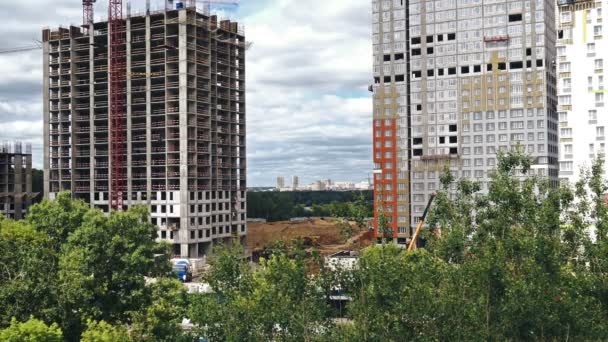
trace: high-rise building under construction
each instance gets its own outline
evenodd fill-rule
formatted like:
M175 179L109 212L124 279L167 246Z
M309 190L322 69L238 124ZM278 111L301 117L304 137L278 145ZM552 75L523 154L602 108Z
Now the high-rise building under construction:
M189 7L123 16L119 21L91 23L85 26L43 30L44 85L44 184L46 197L53 198L61 191L71 191L73 198L82 199L105 212L142 204L150 207L152 223L158 226L158 239L174 244L174 254L186 257L200 257L209 253L214 243L237 237L244 240L246 233L245 73L245 38L241 27L235 22L217 21L217 17ZM112 92L114 86L123 89L122 93ZM120 62L109 62L116 57Z
M558 176L558 120L556 111L555 46L555 0L509 0L499 1L477 0L372 0L373 12L373 89L374 175L376 234L381 237L377 225L380 211L385 214L396 242L405 244L422 215L429 196L440 187L439 176L447 166L456 178L469 178L479 182L483 191L487 191L489 171L496 167L498 151L522 148L533 157L531 174L548 177L556 183Z
M0 146L0 214L8 218L19 220L23 219L33 201L38 196L32 190L32 153L30 144L26 144L24 149L23 143L17 141L15 142L3 142Z

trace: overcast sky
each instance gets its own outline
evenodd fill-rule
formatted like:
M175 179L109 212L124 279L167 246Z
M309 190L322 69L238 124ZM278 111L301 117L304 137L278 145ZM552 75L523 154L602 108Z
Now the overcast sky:
M254 43L247 55L247 130L248 174L250 186L274 185L276 177L298 175L302 184L321 179L360 181L367 178L372 166L371 155L371 97L366 90L371 78L372 58L370 24L371 1L367 0L242 0L238 10L225 9L231 17L245 24L246 39ZM0 140L19 139L32 143L36 168L42 166L42 57L40 51L0 55ZM81 23L81 0L24 0L14 1L0 0L0 49L30 45L39 39L42 28ZM107 0L97 0L96 17L107 17L106 6ZM145 0L132 0L132 9L144 9ZM153 7L162 7L163 1L151 0Z

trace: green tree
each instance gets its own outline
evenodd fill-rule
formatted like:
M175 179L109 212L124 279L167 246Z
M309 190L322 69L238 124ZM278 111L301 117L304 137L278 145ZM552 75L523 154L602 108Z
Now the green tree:
M108 323L104 321L94 321L88 320L86 330L82 333L81 342L109 342L122 341L126 342L132 340L129 335L126 327L121 325L115 326Z
M7 342L59 342L63 341L63 336L59 327L55 323L49 326L39 320L31 317L28 321L21 323L14 319L11 321L10 326L3 330L0 330L0 340Z
M188 301L187 294L182 283L174 279L161 279L150 285L148 289L151 293L151 301L149 305L140 310L132 312L131 326L132 336L134 341L173 341L186 340L187 337L181 329L180 325L187 312L188 306Z
M81 227L71 234L63 247L60 260L59 285L62 289L61 304L65 314L62 318L64 328L79 336L86 319L103 320L112 324L129 320L129 312L144 310L145 306L150 303L150 289L145 286L145 277L166 276L170 271L169 264L158 265L154 257L157 253L168 253L167 246L156 244L156 227L148 222L146 208L134 207L125 212L115 212L107 216L98 210L90 210L84 217Z
M33 228L40 232L45 234L50 240L55 251L59 253L63 244L67 242L68 237L82 225L85 214L90 211L89 206L80 200L72 200L69 192L60 192L54 201L46 200L33 206L29 210L26 220Z
M215 293L193 295L188 315L198 327L198 334L211 340L234 341L309 341L320 337L321 333L330 329L329 312L326 303L326 286L322 286L320 277L312 278L306 275L306 257L298 243L292 243L290 253L288 248L275 250L268 260L261 259L260 267L254 272L242 259L242 251L239 246L221 248L211 261L212 267L207 278Z
M35 230L28 223L4 219L0 219L0 308L0 327L8 326L13 318L23 322L34 314L42 319L53 320L57 303L53 286L56 282L56 275L53 271L54 255L50 241L46 235Z
M253 290L253 283L252 270L243 260L243 251L242 246L237 244L230 246L214 246L214 254L210 259L211 270L205 275L205 280L209 283L214 292L209 294L196 294L191 296L188 315L198 327L196 331L198 335L206 337L213 341L243 341L254 340L254 330L251 294Z

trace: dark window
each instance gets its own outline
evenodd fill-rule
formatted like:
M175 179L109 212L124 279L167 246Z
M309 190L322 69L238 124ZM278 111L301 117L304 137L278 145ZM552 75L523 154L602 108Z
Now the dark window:
M539 67L543 67L543 61L542 59L538 59L536 62L536 66Z
M431 69L427 70L427 75L430 77L434 76L434 69Z
M479 73L477 72L481 72L481 66L479 65L475 65L474 68L474 72Z
M403 82L404 80L404 75L395 75L395 82Z
M454 67L450 68L448 68L448 75L455 75L456 73L456 68Z
M465 66L461 67L461 73L464 74L468 74L470 69L469 70L469 66Z
M526 48L526 54L527 56L531 56L532 53L531 48Z
M380 77L374 77L374 82L375 84L379 84L380 82Z
M432 35L430 35L426 37L426 42L428 43L432 43L433 41L434 36Z
M433 47L427 47L427 54L433 54L434 52L434 51Z
M439 137L439 142L440 144L444 144L445 142L445 137Z
M455 40L456 38L456 34L454 33L449 33L448 36L448 40Z
M439 35L437 35L437 41L439 42L443 41L443 35L441 34Z
M421 55L421 49L417 48L413 49L412 50L412 56L417 56Z
M413 144L415 145L419 145L423 143L423 138L417 137L418 138L413 138Z
M526 62L526 68L531 68L532 66L532 61L528 60Z
M498 70L506 70L506 63L502 62L500 63L498 63Z
M438 69L438 76L443 76L444 74L444 69Z
M419 111L423 110L422 109L422 105L421 104L417 104L416 106L416 110Z
M161 237L162 239L166 239L166 235L167 237L166 232L167 231L162 230L164 231L161 231Z
M411 39L411 43L414 44L420 44L421 42L421 38L419 37L412 37Z
M397 53L396 55L395 53L394 59L397 60L403 60L404 58L404 54L402 53Z
M414 71L412 72L412 76L415 78L420 78L421 76L421 71L417 70L419 71Z
M391 77L389 76L384 76L384 83L390 83L391 81Z
M383 58L384 62L387 62L391 60L391 56L389 55L384 55Z
M458 148L454 147L450 148L450 154L458 154Z
M523 67L523 63L521 61L518 61L514 62L510 62L509 67L511 69L521 69Z
M449 142L452 143L457 143L457 136L450 136L449 138Z
M413 149L413 156L422 156L423 154L423 150L421 149Z
M449 132L457 132L457 125L449 125Z
M492 71L493 69L493 65L491 64L487 64L487 71Z
M514 22L523 20L522 19L522 14L520 13L518 14L510 14L509 17L509 22Z
M563 34L563 30L558 30L558 39L563 39L564 35Z

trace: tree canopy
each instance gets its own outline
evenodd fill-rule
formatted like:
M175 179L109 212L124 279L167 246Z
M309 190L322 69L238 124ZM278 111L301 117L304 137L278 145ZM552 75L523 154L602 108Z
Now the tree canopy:
M196 341L203 337L211 341L282 341L575 340L608 340L608 213L603 161L597 159L576 185L555 184L529 173L531 165L529 157L515 150L499 156L499 162L483 192L481 184L468 179L456 180L446 171L423 233L425 247L410 252L388 243L364 249L354 269L328 267L318 253L301 249L299 244L276 243L268 257L255 266L243 259L242 245L215 246L210 271L204 275L212 290L208 293L186 294L181 284L168 277L168 246L155 242L155 228L149 224L146 211L142 207L106 216L63 194L58 199L37 204L26 221L17 222L0 218L0 323L0 341L38 341L33 336L86 341ZM344 318L331 304L335 294L349 298ZM179 324L184 317L192 320L192 331L182 331Z

